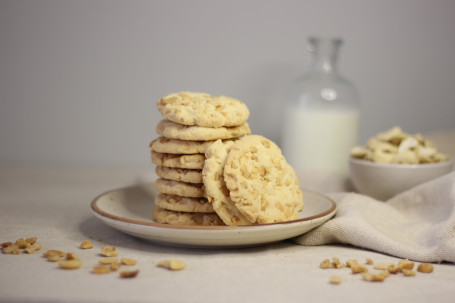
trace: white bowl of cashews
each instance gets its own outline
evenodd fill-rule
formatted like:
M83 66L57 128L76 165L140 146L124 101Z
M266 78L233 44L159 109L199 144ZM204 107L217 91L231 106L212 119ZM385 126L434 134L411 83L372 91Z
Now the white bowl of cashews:
M399 127L395 127L387 131L369 139L364 147L357 146L352 148L349 160L350 176L353 185L357 192L370 196L376 199L384 201L396 195L422 183L429 181L451 172L453 168L453 161L446 155L438 151L435 145L421 136L420 134L412 135L406 134Z

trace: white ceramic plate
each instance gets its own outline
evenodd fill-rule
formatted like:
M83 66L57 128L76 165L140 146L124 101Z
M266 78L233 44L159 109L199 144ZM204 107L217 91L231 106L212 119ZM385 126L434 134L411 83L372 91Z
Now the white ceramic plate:
M329 220L336 212L336 204L326 196L315 192L304 190L304 209L299 214L299 219L297 220L280 223L249 226L215 226L211 227L195 226L172 226L153 222L151 218L154 205L154 184L122 188L109 191L100 195L92 201L91 206L94 215L110 226L130 235L160 243L179 246L202 247L234 247L253 246L275 242L291 238L305 233Z

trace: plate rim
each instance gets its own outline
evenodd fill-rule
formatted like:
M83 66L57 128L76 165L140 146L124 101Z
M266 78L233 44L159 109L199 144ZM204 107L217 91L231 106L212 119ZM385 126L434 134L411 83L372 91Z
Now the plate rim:
M104 192L96 196L90 203L91 210L98 215L113 220L124 223L160 228L171 230L232 230L236 230L253 229L268 226L275 226L286 225L310 221L315 219L322 218L337 210L337 206L334 200L323 194L315 191L302 188L302 191L310 192L310 193L321 196L328 200L331 204L330 208L325 211L312 216L302 218L283 222L252 225L228 226L204 226L182 225L172 225L159 223L151 221L136 220L118 216L104 211L97 204L102 197L112 192L113 192L137 188L141 186L148 186L154 183L149 184L140 184L115 188Z

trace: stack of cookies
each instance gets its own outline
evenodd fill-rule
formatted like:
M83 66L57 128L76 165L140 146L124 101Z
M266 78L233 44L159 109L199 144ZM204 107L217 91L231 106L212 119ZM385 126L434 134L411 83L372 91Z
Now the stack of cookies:
M162 136L151 142L152 162L157 165L156 172L160 178L156 181L156 187L160 194L156 197L153 218L156 222L175 225L227 225L231 226L276 223L298 219L298 214L303 208L303 195L294 170L286 161L277 145L263 136L251 135L247 122L249 111L245 104L238 100L227 97L213 97L207 94L197 93L177 93L158 100L158 109L166 119L157 124L157 133Z
M223 144L227 142L232 142L243 136L250 134L250 129L247 122L249 111L246 105L239 100L223 96L216 97L202 93L185 92L168 95L157 102L158 110L166 118L158 123L155 131L161 136L150 143L152 163L157 164L156 171L159 178L156 182L156 187L160 194L156 197L153 218L156 222L175 225L221 225L225 224L214 210L213 205L208 199L202 173L206 159L205 154L208 147L218 140Z

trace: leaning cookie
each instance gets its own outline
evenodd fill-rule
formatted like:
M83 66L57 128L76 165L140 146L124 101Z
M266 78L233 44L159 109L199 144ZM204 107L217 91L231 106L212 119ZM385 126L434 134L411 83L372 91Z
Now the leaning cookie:
M218 140L209 147L206 152L206 159L202 173L204 184L206 190L207 198L213 203L213 208L226 225L234 226L239 225L251 225L252 223L244 217L245 216L236 209L235 204L231 199L223 177L224 166L229 152L235 141L229 141L224 143L220 140Z
M170 195L176 195L184 197L196 197L194 198L206 197L205 189L203 184L197 184L187 183L169 180L158 178L155 183L156 188L159 192Z
M248 118L249 114L249 110L245 104L239 100L224 96L215 97L204 93L183 92L171 94L161 99L157 102L158 109L164 117L179 124L200 126L213 128L238 126L245 122Z
M238 126L230 127L226 127L212 128L197 126L189 126L181 124L176 123L166 119L159 122L156 127L156 132L161 135L167 138L183 140L198 141L203 141L223 139L228 139L235 138L246 135L251 133L248 123L246 122Z
M224 225L221 219L214 213L197 213L177 212L164 209L159 207L155 207L152 213L152 218L155 222L159 223L179 226L183 225L198 226L220 226Z
M286 161L277 145L264 137L257 135L249 135L235 142L230 151L224 168L224 180L237 209L252 223L262 224L280 222L298 219L298 213L303 207L303 195L297 178L293 169Z
M207 198L199 198L183 197L175 195L169 195L161 193L155 199L155 205L161 208L174 211L185 212L213 213L214 211L212 204L208 202Z

